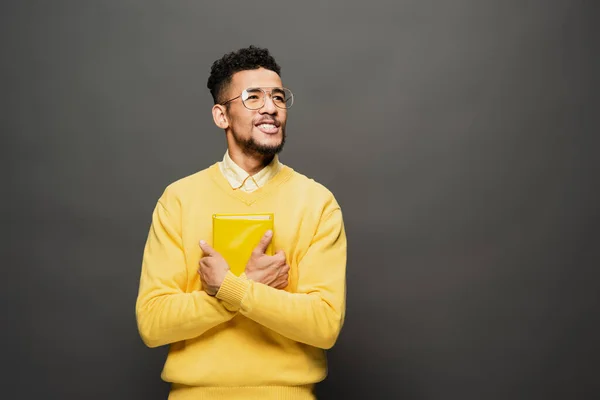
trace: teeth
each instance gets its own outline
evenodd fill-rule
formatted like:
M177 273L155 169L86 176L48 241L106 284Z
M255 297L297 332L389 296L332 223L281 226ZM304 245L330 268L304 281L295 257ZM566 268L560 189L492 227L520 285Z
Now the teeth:
M263 124L259 125L260 128L267 129L272 129L276 128L276 126L272 124Z

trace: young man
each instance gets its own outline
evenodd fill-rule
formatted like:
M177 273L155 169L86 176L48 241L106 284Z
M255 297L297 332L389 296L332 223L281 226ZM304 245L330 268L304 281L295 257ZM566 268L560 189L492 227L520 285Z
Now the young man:
M136 311L139 333L148 347L171 345L161 377L172 384L169 398L173 400L200 399L314 399L314 384L325 378L327 371L325 350L331 348L337 339L345 317L347 243L340 206L328 189L280 162L278 156L285 142L287 114L294 100L291 91L283 87L279 67L268 50L251 46L224 56L213 64L208 84L215 103L212 112L215 124L225 131L228 148L222 161L169 185L157 202L144 252ZM256 246L242 274L238 276L230 271L227 262L212 246L212 215L216 213L250 213L268 212L274 214L274 234L269 230ZM271 242L276 252L271 256L264 251Z

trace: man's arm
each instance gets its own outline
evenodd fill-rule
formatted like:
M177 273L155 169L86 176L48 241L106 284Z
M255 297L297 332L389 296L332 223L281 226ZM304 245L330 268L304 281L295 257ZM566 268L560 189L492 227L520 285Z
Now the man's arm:
M220 300L200 290L189 293L184 293L187 280L187 272L181 236L180 217L171 214L160 200L153 213L152 222L144 251L138 297L136 303L136 314L138 327L141 338L148 347L156 347L197 337L217 325L231 319L236 313L226 309Z
M298 284L297 293L289 293L242 277L238 277L228 272L216 296L237 308L241 314L290 339L324 349L330 349L336 341L343 324L345 315L347 242L341 210L337 207L323 217L311 244L298 266Z

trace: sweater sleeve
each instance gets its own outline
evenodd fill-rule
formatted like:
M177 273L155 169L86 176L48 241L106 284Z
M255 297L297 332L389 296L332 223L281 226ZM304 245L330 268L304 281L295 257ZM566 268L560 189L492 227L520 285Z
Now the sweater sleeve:
M329 349L335 344L343 324L345 315L346 293L346 274L347 243L341 210L337 207L322 219L312 242L298 266L299 276L297 293L290 293L228 273L216 297L239 307L239 312L258 323L290 339L324 349Z
M180 221L175 212L171 214L160 200L154 210L150 229L144 250L138 296L136 303L136 313L138 329L143 342L149 347L156 347L197 337L219 324L229 320L235 315L235 310L227 310L221 301L203 291L199 290L186 294L187 273L185 257L182 242Z

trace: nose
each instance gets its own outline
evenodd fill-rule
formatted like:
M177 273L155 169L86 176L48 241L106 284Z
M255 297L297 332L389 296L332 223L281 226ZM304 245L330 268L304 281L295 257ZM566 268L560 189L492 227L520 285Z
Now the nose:
M263 105L259 111L262 114L276 114L277 112L277 108L274 103L273 101L270 93L268 93L265 97L265 101Z

